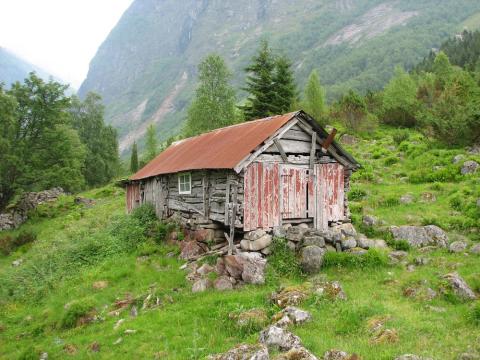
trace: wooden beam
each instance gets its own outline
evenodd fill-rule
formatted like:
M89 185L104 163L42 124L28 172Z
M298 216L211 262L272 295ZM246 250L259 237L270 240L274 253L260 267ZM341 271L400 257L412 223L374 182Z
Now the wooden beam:
M324 152L328 152L327 151L333 141L335 136L337 132L337 128L336 130L334 127L332 131L324 142L322 146L322 149L324 149Z
M282 146L278 140L279 139L274 139L273 141L278 150L279 151L282 158L285 163L288 163L288 158Z
M311 136L311 146L309 162L309 166L312 171L314 168L315 155L316 147L316 137L317 133L314 131Z
M352 164L343 158L335 151L333 147L329 147L328 151L337 161L343 165L348 168L352 168ZM298 121L298 125L306 131L310 133L315 132L310 126L302 121ZM316 140L320 145L323 145L323 142L318 136Z

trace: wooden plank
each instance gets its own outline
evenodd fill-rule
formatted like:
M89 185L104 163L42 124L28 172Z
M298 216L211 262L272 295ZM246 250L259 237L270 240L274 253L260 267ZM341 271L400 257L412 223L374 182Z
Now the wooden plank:
M278 139L274 139L274 143L276 147L280 153L281 156L284 162L286 163L288 162L288 158L284 150L282 145Z
M310 134L309 134L297 126L298 130L293 129L293 128L286 132L282 137L282 139L293 140L295 140L309 142L311 138Z
M312 171L314 167L315 158L316 144L316 132L312 132L311 137L311 148L310 153L309 166Z

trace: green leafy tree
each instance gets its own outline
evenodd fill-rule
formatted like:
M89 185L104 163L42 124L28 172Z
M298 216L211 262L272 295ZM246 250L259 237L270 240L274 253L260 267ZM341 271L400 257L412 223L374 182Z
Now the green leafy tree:
M1 145L5 152L2 153L1 194L1 205L4 206L17 193L23 191L38 191L49 187L60 186L69 191L76 191L81 189L85 184L82 172L85 158L85 148L81 142L77 132L71 127L69 111L70 105L70 98L65 95L66 86L54 81L45 82L32 72L23 84L16 82L6 94L1 90L2 122L2 135ZM15 112L11 109L15 102Z
M248 94L247 103L242 107L245 119L250 120L266 117L278 113L276 89L274 81L276 63L275 58L269 46L267 41L263 40L257 53L253 58L252 62L245 70L247 73L246 86L244 89Z
M211 54L204 59L198 67L199 73L199 81L194 100L188 110L188 114L185 132L186 136L191 136L235 123L237 119L235 104L235 92L230 83L232 75L224 61L219 55Z
M353 90L349 90L347 94L342 97L336 105L333 114L336 117L343 123L348 130L355 132L371 130L377 123L376 117L368 112L367 105L364 98Z
M273 82L275 87L275 93L276 95L274 103L276 113L281 114L293 110L293 106L296 104L297 96L297 92L294 75L291 66L290 60L284 56L279 56L275 62L275 70L273 78Z
M395 71L395 75L385 87L383 97L383 121L388 124L399 126L405 126L410 127L416 125L416 113L418 109L417 92L417 85L413 78L401 68L397 67Z
M131 173L135 173L137 172L139 168L138 155L137 145L136 142L134 142L132 147L130 163L130 171Z
M454 74L454 70L447 55L442 51L437 54L433 63L433 69L432 67L433 72L436 76L437 82L440 86L440 87L445 88L450 81L451 81Z
M321 85L317 70L313 70L310 74L304 91L304 96L303 107L305 111L309 114L316 120L323 125L323 121L326 110L325 105L325 90Z
M157 155L158 151L158 144L156 136L155 128L153 124L150 124L147 129L146 138L146 157L145 162L148 162L153 159Z
M92 186L102 185L110 181L119 172L119 162L117 132L113 127L104 125L104 107L98 94L92 93L88 93L83 103L77 96L72 97L71 114L73 128L76 129L82 142L86 147L86 153L85 164L83 168L83 172L87 185Z

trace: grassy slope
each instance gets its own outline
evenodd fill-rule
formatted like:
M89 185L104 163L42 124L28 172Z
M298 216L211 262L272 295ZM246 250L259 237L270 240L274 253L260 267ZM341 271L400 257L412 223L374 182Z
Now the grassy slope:
M212 291L193 295L176 258L166 255L175 249L166 246L158 246L147 241L135 252L112 256L67 272L60 278L52 276L46 292L29 289L30 298L15 300L4 293L0 299L0 358L16 359L29 348L35 353L47 351L50 359L65 358L146 358L197 359L211 353L223 351L240 342L256 342L257 332L238 331L227 317L230 312L260 306L273 314L276 309L268 302L268 296L278 285L304 281L299 279L279 279L271 275L266 286L248 286L238 291L222 293ZM400 353L415 353L429 355L436 359L454 359L477 341L479 329L469 318L472 304L456 303L440 298L429 303L404 297L401 292L405 286L417 280L426 279L435 290L439 285L439 275L456 270L479 292L480 288L480 265L478 257L448 254L444 249L424 255L432 261L413 272L407 272L403 266L358 269L330 268L324 271L328 279L341 280L349 299L345 302L307 301L302 307L313 313L314 322L293 330L315 354L320 355L329 348L339 348L360 354L365 359L391 359ZM416 223L426 216L432 216L448 225L450 217L466 217L452 210L449 199L454 191L470 190L478 178L462 178L460 182L435 184L432 191L432 183L411 184L397 180L400 175L410 176L419 171L424 157L431 157L435 150L430 149L413 158L404 154L404 160L388 168L384 166L385 158L392 154L368 156L384 150L393 143L382 129L379 134L383 140L364 140L353 149L365 167L356 177L353 188L363 190L368 196L353 203L355 220L360 218L360 212L375 214L391 224ZM53 251L61 258L69 246L79 246L91 236L107 239L108 227L119 218L124 218L123 193L110 187L81 195L96 198L97 204L90 209L70 206L72 197L63 198L56 208L55 217L33 219L22 227L38 233L38 240L32 245L27 245L8 257L0 257L0 281L18 271L10 263L21 256L25 261L22 266L28 266L29 260ZM137 297L147 293L153 287L164 304L158 308L139 312L139 317L131 318L127 311L116 317L107 315L114 301L125 297L128 292ZM73 301L92 304L105 320L73 329L60 329L59 324L66 311L64 305ZM365 324L371 316L392 315L386 326L399 330L399 343L373 345ZM438 200L432 204L421 204L381 206L387 198L397 197L406 191L418 195L425 191L435 192ZM92 283L99 280L108 280L109 286L102 290L92 289ZM87 347L96 340L100 345L100 353L92 353ZM64 348L68 344L76 346L76 354L68 356ZM446 308L444 313L434 312L428 305ZM120 317L126 320L117 330L112 329ZM450 164L452 155L461 151L453 151L443 158ZM124 335L124 329L138 330L135 334ZM149 255L146 261L137 260L139 255ZM477 234L463 231L474 240ZM408 258L412 259L419 254L411 251ZM392 148L389 152L399 155L398 150ZM121 337L123 342L113 345Z

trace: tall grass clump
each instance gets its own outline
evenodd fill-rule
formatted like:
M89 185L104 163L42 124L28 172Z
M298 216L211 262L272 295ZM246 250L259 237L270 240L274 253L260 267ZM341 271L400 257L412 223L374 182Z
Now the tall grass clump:
M274 238L271 245L271 254L268 259L269 268L271 275L275 278L298 278L302 276L301 268L298 260L295 255L294 251L288 247L288 241L283 238Z
M379 250L375 249L369 249L366 253L361 255L352 253L344 252L330 252L330 251L325 254L323 266L325 268L333 267L356 268L371 268L388 266L388 256L383 252Z

